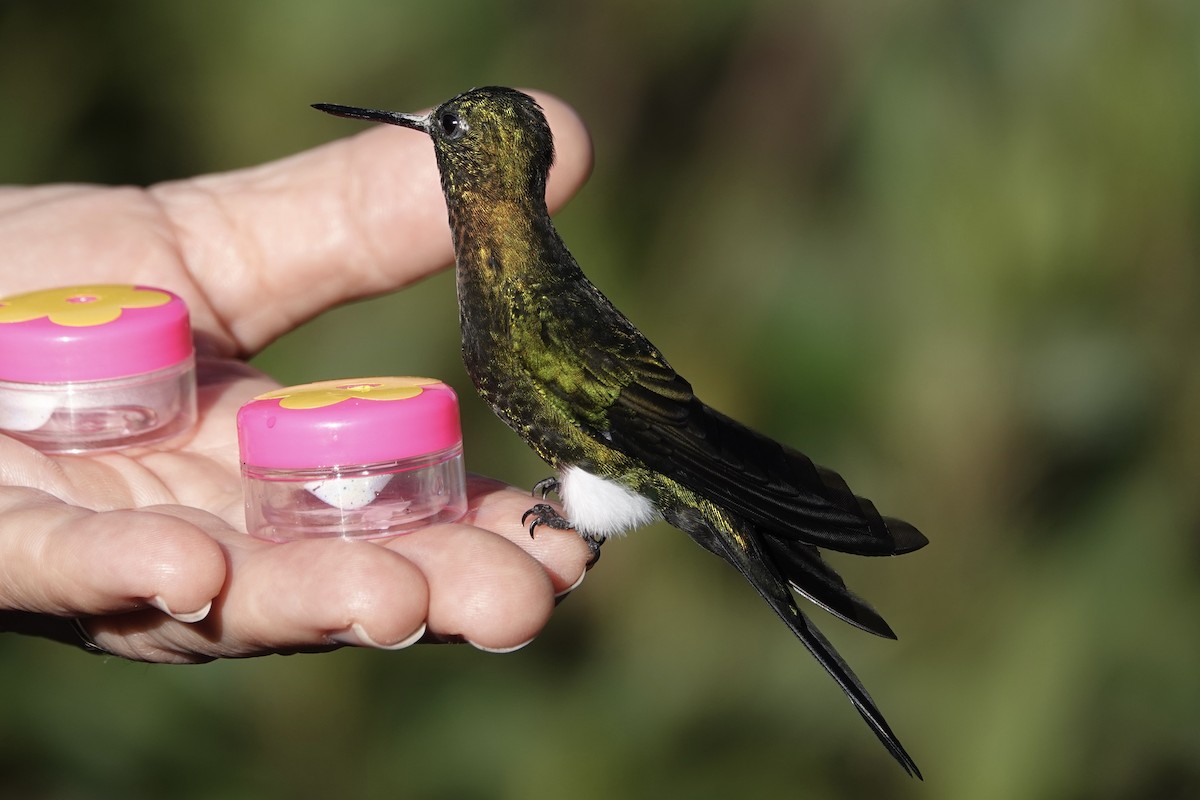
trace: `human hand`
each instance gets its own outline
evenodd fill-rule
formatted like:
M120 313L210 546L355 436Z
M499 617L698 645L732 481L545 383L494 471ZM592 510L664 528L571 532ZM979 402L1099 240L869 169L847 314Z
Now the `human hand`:
M531 640L548 620L555 598L581 581L590 552L578 536L547 531L533 540L520 522L529 494L480 477L469 479L469 515L459 524L434 526L381 542L310 540L276 544L246 536L234 419L240 404L278 385L241 361L302 322L341 302L402 288L452 261L452 250L433 152L426 139L383 126L264 166L137 189L68 185L0 189L0 238L7 256L0 270L0 296L60 285L114 282L169 288L188 302L196 337L199 421L191 433L159 446L82 456L50 457L0 435L0 629L40 634L80 645L76 623L100 649L130 659L182 663L361 644L396 648L420 639L464 640L487 650L511 650ZM590 168L591 146L582 123L560 100L541 96L560 154L549 183L548 202L555 209L580 187Z

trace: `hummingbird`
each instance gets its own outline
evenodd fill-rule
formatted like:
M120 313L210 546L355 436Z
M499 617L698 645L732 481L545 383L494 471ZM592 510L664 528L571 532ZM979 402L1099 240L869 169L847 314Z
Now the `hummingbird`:
M493 411L554 469L555 475L537 484L535 493L560 495L564 514L545 502L532 506L523 518L533 535L539 526L576 531L592 548L593 561L606 538L663 519L738 570L842 689L879 739L910 776L922 776L856 675L798 605L792 590L835 616L872 634L897 638L880 614L852 591L822 557L821 549L866 556L903 555L929 542L912 524L882 516L868 499L856 496L837 472L814 464L809 458L705 405L647 337L587 278L553 226L544 198L554 154L553 136L539 103L523 92L493 85L461 93L424 115L327 104L312 107L337 116L396 125L424 133L432 139L453 238L463 362L474 386Z

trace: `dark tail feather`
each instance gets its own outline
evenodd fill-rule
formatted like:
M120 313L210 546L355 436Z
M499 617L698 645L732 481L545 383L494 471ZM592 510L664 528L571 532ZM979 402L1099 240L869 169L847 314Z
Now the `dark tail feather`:
M808 650L840 687L884 746L909 775L923 780L920 770L893 732L871 697L853 671L824 636L798 608L789 596L783 599L751 580L755 587Z
M896 639L896 635L884 619L869 604L847 588L841 577L825 562L816 548L799 542L781 539L764 532L763 541L775 565L794 589L809 600L839 618L863 630L885 638Z
M799 609L769 554L763 552L753 526L745 525L735 540L732 529L724 533L715 530L713 522L689 514L687 519L676 518L671 520L707 548L723 557L738 569L841 688L882 743L909 775L922 779L920 771L900 742L857 677L828 641Z
M857 677L819 630L813 626L806 616L792 605L791 609L782 610L768 598L775 609L810 652L841 687L859 712L883 744L909 775L924 780L920 770L897 738ZM795 613L795 622L789 621L787 614Z

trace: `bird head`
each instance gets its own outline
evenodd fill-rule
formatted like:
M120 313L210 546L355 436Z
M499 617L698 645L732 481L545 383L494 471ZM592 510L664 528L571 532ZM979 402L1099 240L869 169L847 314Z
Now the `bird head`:
M554 157L553 138L541 108L531 96L510 88L493 86L472 89L444 102L428 114L421 115L317 103L314 108L339 116L387 123L425 132L433 140L444 191L449 202L474 198L490 201L527 199L544 205L545 183Z

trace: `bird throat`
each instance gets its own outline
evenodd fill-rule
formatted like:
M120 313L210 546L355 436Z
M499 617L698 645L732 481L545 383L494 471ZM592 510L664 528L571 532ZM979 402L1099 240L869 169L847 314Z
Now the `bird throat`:
M456 257L456 282L464 364L479 393L510 426L518 429L523 398L533 388L523 384L522 356L538 345L533 339L540 327L534 322L548 293L553 292L560 277L555 275L554 260L546 256L562 245L543 207L531 207L529 198L495 198L464 191L453 195L446 193Z

